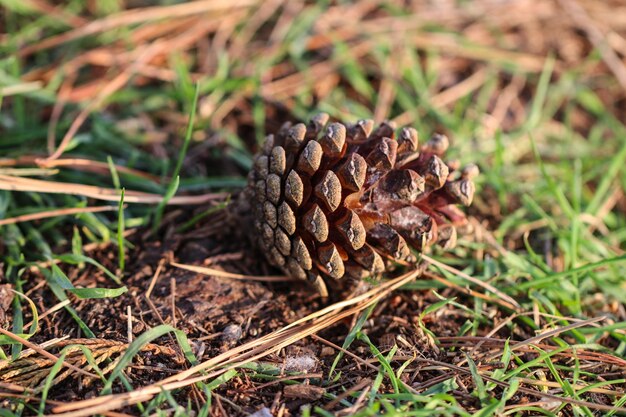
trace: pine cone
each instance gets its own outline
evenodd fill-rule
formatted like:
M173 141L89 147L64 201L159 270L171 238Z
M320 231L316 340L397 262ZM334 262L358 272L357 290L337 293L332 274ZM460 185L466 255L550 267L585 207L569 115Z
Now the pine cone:
M291 276L310 281L325 297L327 293L325 281L331 282L348 276L356 278L383 273L388 261L414 261L410 248L420 252L434 242L448 249L455 245L457 233L455 226L464 225L468 220L455 204L470 205L475 189L472 179L479 173L475 165L468 165L457 175L458 163L446 163L441 159L449 146L447 136L435 135L419 150L417 130L409 127L401 128L396 138L394 124L385 121L375 129L372 120L362 120L353 125L328 122L328 114L319 114L308 125L287 123L274 135L269 135L254 162L245 196L251 204L254 238L270 263Z

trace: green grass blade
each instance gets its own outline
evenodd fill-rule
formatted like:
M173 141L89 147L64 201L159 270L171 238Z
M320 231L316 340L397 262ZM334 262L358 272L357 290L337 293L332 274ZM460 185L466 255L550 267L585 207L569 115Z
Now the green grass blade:
M158 205L155 212L155 218L153 226L153 232L155 232L160 225L167 202L173 197L177 190L179 185L179 176L182 166L192 135L195 122L196 112L199 95L199 84L196 84L194 96L188 123L182 147L179 153L178 159L172 174L173 181L169 184L165 195L162 201Z

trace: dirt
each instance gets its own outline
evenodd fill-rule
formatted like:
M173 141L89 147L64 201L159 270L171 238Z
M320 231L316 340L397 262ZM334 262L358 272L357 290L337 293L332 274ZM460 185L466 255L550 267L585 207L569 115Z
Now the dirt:
M169 266L170 261L196 265L209 265L213 268L245 274L274 274L248 244L248 240L229 227L222 213L207 219L187 233L173 234L182 219L188 219L189 213L181 212L176 216L169 216L156 237L148 229L135 231L128 239L134 248L128 253L123 283L127 286L128 292L116 298L81 300L73 298L71 304L97 338L112 342L127 342L152 328L164 324L183 330L190 340L194 355L201 361L275 330L319 309L331 301L320 299L308 286L295 283L271 284L206 276ZM216 391L217 398L227 399L218 406L228 408L230 415L245 415L273 402L277 395L284 396L285 411L296 415L301 404L320 400L328 387L321 388L322 377L326 377L337 351L316 339L309 338L265 359L279 368L304 366L311 375L307 384L297 388L248 379L245 373ZM427 336L416 331L417 315L432 297L422 292L401 292L378 306L364 327L372 341L385 350L398 343L408 346L420 346L419 354L434 358L444 359ZM166 355L148 351L140 353L126 374L133 386L149 384L188 367L173 336L164 336L152 342L176 354ZM86 337L67 310L61 309L42 318L39 331L31 340L36 343L66 337L74 339ZM115 283L97 268L89 265L82 267L60 265L75 286L94 287L116 287ZM60 401L68 401L95 396L99 386L71 377L50 393L50 398ZM59 301L42 283L43 277L33 269L25 277L27 295L35 302L39 312L46 312ZM374 379L377 371L345 358L336 369L347 377L341 383L354 385L367 378ZM114 272L117 266L117 248L111 244L85 253ZM320 333L319 337L341 346L354 321L345 321ZM451 317L449 321L427 323L441 334L455 335L463 317ZM367 347L358 341L355 353L364 357L371 357ZM419 384L428 374L416 373L406 381ZM184 390L177 394L184 400L190 391ZM115 385L114 391L123 391L122 385ZM129 308L131 313L130 333L128 314Z
M128 237L134 248L128 252L124 280L128 292L119 297L99 300L72 300L72 305L97 338L93 343L116 344L118 350L108 354L111 361L121 356L128 341L159 325L167 324L184 331L198 360L206 360L239 345L269 333L321 308L331 300L321 300L309 287L292 283L272 284L204 276L171 266L170 262L209 266L231 272L259 275L275 274L262 260L223 212L216 213L185 233L174 232L191 214L179 211L167 216L157 235L146 229L137 230ZM261 378L257 372L240 370L239 375L213 392L213 412L223 415L245 416L267 408L275 415L282 406L284 416L299 415L304 404L320 405L331 411L345 407L328 394L338 395L350 388L361 390L377 378L379 364L370 362L374 355L363 341L354 341L349 351L358 357L345 356L336 367L337 380L328 382L329 372L343 342L355 322L354 316L261 360L259 365L272 370L280 379L273 381ZM402 381L418 390L424 390L452 378L468 387L473 386L471 377L433 366L429 360L454 364L466 358L461 349L450 348L455 341L446 342L446 338L461 335L464 324L474 321L471 298L466 298L451 288L438 289L442 296L456 299L467 308L448 306L423 318L423 326L438 337L439 345L422 328L419 315L426 307L440 300L431 290L398 291L377 305L361 329L385 356L395 346L399 347L392 365L395 369L408 360L413 361L402 375ZM152 341L153 345L136 356L124 375L134 387L150 384L186 369L189 365L173 335L167 335ZM31 340L39 344L62 336L72 339L84 337L75 321L66 310L62 309L41 319L40 330ZM103 384L72 374L50 391L49 412L55 401L67 402L97 396ZM105 274L92 266L80 267L60 265L76 286L95 287L117 286ZM58 301L42 283L43 277L32 270L25 278L27 293L41 313L47 311ZM86 253L113 271L117 266L117 247L109 244ZM194 388L184 388L175 394L180 405L192 401L197 408L206 399ZM471 409L480 405L467 389L460 386L451 392L463 406ZM280 374L289 371L300 373L293 380L304 383L295 385L281 382ZM510 334L504 326L496 337L523 340L532 334ZM498 367L498 363L477 360L477 365L484 369ZM495 306L492 310L495 323L507 319ZM393 388L385 377L380 390L391 393ZM116 393L126 390L119 382L112 387ZM475 335L483 335L491 329L478 327ZM535 401L520 395L516 402ZM121 411L136 414L136 408L129 407ZM478 352L489 352L492 346L483 346ZM593 398L599 402L611 403L608 398ZM130 336L128 314L129 307L131 314ZM51 351L57 355L61 349L55 348ZM607 373L610 367L600 364ZM335 297L347 297L345 292Z

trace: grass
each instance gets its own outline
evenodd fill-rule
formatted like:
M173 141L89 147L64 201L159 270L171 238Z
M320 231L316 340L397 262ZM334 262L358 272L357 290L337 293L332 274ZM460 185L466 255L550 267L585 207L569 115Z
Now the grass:
M392 1L328 4L229 2L154 3L133 9L114 1L52 3L3 1L0 64L0 287L1 336L0 387L2 415L31 415L65 411L85 415L115 410L132 415L247 415L265 406L275 414L330 415L613 415L626 413L626 197L626 128L623 124L622 45L613 38L598 39L594 26L626 37L612 5L585 0L514 2L501 5L481 0L448 8L417 1L413 11ZM180 272L173 264L186 255L176 242L194 239L216 250L211 255L218 267L249 275L250 270L232 270L245 242L216 232L231 196L243 186L256 146L285 120L306 119L319 110L346 121L372 116L415 126L423 139L437 130L451 136L453 157L480 165L477 196L470 212L473 228L452 252L431 252L432 264L420 280L390 281L358 300L331 306L316 315L304 288L269 287L277 311L288 311L262 334L247 333L232 345L220 345L223 327L193 323L175 308L182 308ZM319 366L308 374L281 368L288 350L308 347L314 350ZM324 388L320 398L300 401L286 396L288 385ZM109 305L110 330L89 312ZM150 267L148 292L138 284L144 266ZM30 360L45 361L44 371L33 378ZM77 398L62 397L59 384L74 388ZM155 241L162 247L156 260L147 255ZM128 335L114 331L117 322L128 323ZM96 396L85 400L82 385L90 386ZM253 326L265 318L251 313ZM137 324L148 323L148 328L133 333ZM66 363L92 375L88 378Z

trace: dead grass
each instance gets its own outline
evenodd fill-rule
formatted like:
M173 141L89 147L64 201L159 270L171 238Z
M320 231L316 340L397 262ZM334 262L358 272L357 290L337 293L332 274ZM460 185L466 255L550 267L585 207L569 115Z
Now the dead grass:
M626 258L625 144L626 90L626 7L619 1L569 0L479 0L457 7L454 2L365 1L331 4L278 1L197 1L168 5L92 2L77 9L42 0L29 0L22 5L8 1L0 44L9 57L0 59L0 90L5 114L0 124L0 280L34 302L0 292L0 326L4 358L0 362L0 396L13 415L53 413L60 416L172 414L247 415L264 407L274 415L367 415L386 412L452 415L584 415L626 413L624 262ZM473 229L455 252L427 254L428 271L406 268L368 291L325 306L304 288L270 272L240 234L225 227L233 223L227 196L238 191L258 141L286 119L305 118L318 109L347 120L370 116L418 126L421 134L443 129L452 135L460 160L477 160L482 167L481 191L471 212ZM111 286L109 273L130 289L119 298L79 299L66 290ZM195 84L201 93L189 153L179 155L185 126L189 123ZM315 357L317 369L294 373L284 369L288 357ZM122 200L126 204L116 218L105 213L120 209L96 202ZM184 160L180 184L170 161ZM173 205L155 225L163 205ZM73 396L66 396L58 387L71 387Z

